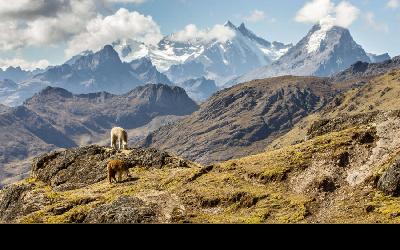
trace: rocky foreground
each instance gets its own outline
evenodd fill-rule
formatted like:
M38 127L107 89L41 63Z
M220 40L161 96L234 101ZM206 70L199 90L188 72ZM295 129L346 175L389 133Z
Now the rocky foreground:
M399 112L386 112L357 117L315 123L308 132L309 140L294 145L239 159L207 166L202 166L167 153L152 149L137 149L120 152L97 146L91 146L46 154L33 161L31 178L3 189L0 193L0 222L5 223L400 223L400 167ZM133 178L119 184L109 184L106 179L106 163L113 158L123 159L135 166L130 170ZM347 121L354 121L354 126L346 126Z

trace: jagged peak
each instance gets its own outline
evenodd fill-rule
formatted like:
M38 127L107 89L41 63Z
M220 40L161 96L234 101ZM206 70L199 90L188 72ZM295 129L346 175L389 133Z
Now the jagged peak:
M229 20L223 25L226 27L227 27L231 28L235 30L238 28Z

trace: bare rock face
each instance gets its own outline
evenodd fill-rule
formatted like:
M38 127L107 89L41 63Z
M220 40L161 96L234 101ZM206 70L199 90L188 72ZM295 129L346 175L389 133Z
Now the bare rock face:
M110 204L103 205L93 210L89 213L83 223L94 224L112 224L127 224L150 223L157 223L158 221L157 217L159 208L154 204L147 204L142 200L138 198L126 196L123 196Z
M32 175L41 181L46 183L59 191L71 190L84 187L101 181L105 179L107 175L106 167L108 162L112 159L120 159L126 161L131 168L139 166L146 168L156 168L160 169L164 167L186 167L190 164L183 160L177 158L165 152L161 152L154 149L134 149L125 153L119 153L118 151L98 146L88 146L84 147L71 149L61 152L55 152L43 155L33 160L32 169Z
M400 160L395 163L383 174L379 180L378 185L379 190L383 192L388 195L396 196L400 196Z

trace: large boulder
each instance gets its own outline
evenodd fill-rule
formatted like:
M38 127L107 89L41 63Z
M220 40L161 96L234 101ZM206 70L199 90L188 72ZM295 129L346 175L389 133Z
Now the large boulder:
M400 160L399 160L391 166L381 177L379 180L378 185L378 189L383 192L387 195L398 196L400 195Z

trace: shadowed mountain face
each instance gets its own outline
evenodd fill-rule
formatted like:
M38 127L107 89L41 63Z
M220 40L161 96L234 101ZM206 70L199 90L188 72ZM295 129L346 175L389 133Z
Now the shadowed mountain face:
M334 91L326 79L310 77L281 77L249 82L217 93L201 106L200 110L187 118L160 129L149 135L144 144L146 146L169 150L195 161L207 163L229 159L263 151L270 141L277 136L291 129L299 120L321 107L334 95Z
M72 140L58 130L48 121L44 119L34 112L24 107L19 107L15 108L10 108L2 112L0 110L0 165L16 160L20 160L35 156L40 153L57 148L72 147L77 145Z
M127 129L133 129L143 126L152 121L155 117L171 115L182 116L190 114L197 110L197 104L188 97L184 90L178 87L171 87L164 85L147 85L138 88L124 95L114 95L104 92L92 94L87 94L75 95L63 89L49 87L25 102L24 106L34 111L42 117L50 121L64 133L72 138L82 136L86 138L102 136L111 128L116 125L121 126Z
M158 84L139 87L123 95L114 95L104 92L99 93L75 95L62 88L48 87L25 102L23 106L15 108L9 108L5 106L0 106L0 166L18 160L25 160L38 154L59 148L66 148L93 143L109 144L109 132L112 127L117 126L123 127L130 131L151 124L150 128L155 129L167 122L192 113L198 109L197 104L187 96L186 92L181 88ZM142 128L140 136L132 132L135 138L143 138L148 134L147 130ZM0 179L5 176L0 172ZM152 123L153 119L159 119Z

